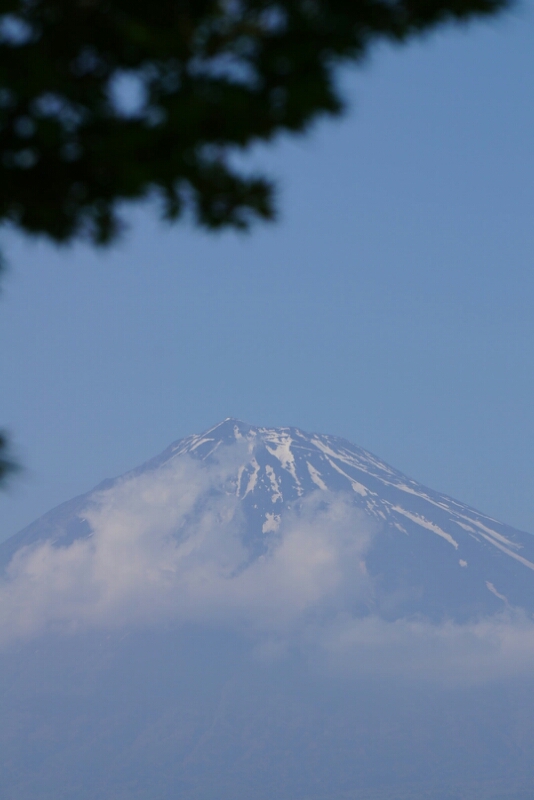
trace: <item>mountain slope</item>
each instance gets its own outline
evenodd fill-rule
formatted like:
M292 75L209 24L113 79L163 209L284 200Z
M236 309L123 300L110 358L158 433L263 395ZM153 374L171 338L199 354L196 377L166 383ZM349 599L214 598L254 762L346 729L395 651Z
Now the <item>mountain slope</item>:
M286 428L257 428L229 418L204 433L182 439L142 466L54 509L0 547L0 798L10 800L271 800L530 800L534 783L534 699L533 538L424 487L343 439Z

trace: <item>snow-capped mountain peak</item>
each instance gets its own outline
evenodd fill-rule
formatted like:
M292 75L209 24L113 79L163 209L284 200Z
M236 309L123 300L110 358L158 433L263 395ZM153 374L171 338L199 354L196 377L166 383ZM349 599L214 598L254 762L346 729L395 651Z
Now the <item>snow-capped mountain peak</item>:
M0 557L6 563L21 546L49 540L58 547L91 534L84 510L100 493L143 474L154 474L190 459L205 466L225 464L218 491L235 497L243 518L243 534L253 558L265 553L288 513L298 514L307 498L341 496L368 519L375 534L366 557L366 569L374 579L376 590L375 602L380 606L381 598L400 597L393 606L389 600L382 605L393 615L419 613L438 618L461 618L498 611L510 603L534 611L534 537L515 530L451 498L422 486L365 450L335 436L306 432L294 427L256 427L230 417L207 430L172 443L163 453L115 481L106 481L90 493L58 507L0 547Z

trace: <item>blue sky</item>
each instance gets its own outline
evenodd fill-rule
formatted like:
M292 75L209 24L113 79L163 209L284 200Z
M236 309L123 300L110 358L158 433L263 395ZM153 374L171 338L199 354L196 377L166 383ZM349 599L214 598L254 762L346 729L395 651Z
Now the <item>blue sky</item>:
M278 179L280 218L276 225L259 226L249 235L206 235L185 223L172 228L160 225L149 207L128 210L131 229L120 244L101 253L80 244L64 250L3 231L2 244L9 266L0 300L0 422L11 431L15 451L24 468L0 498L3 539L53 506L151 457L172 441L233 415L255 424L290 425L343 436L377 454L411 476L518 527L534 532L534 359L534 99L534 13L527 3L496 21L443 31L403 48L380 46L364 69L339 76L351 111L342 121L323 121L305 139L288 139L250 158Z

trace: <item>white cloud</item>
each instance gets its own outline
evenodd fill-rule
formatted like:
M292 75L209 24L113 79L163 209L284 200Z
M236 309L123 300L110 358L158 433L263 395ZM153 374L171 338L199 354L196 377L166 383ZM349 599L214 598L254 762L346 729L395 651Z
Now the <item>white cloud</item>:
M228 479L234 465L226 463L206 467L195 461L181 458L156 472L132 477L99 494L84 513L93 534L66 547L55 547L48 543L19 551L9 567L7 580L0 584L0 641L15 635L31 635L47 628L79 629L84 626L112 626L151 623L166 620L244 625L253 630L287 630L306 614L363 590L368 581L362 565L364 551L369 541L369 528L360 513L338 496L311 497L297 514L289 514L266 539L268 552L252 561L244 541L245 528L238 501ZM219 489L227 484L228 492Z
M250 636L261 656L283 654L288 644L310 655L319 666L345 675L408 675L448 682L477 682L528 671L534 663L534 623L521 612L510 610L502 615L465 625L450 623L438 625L422 620L385 621L374 614L362 615L366 600L373 591L363 562L373 534L369 521L342 496L317 491L296 511L282 515L279 528L265 534L266 553L253 559L246 545L246 528L239 501L232 490L237 461L228 455L209 467L192 459L181 458L156 471L128 478L100 493L84 513L93 535L61 548L48 543L18 551L0 585L0 644L54 630L67 631L137 625L196 623L231 627Z
M451 621L435 624L423 619L401 619L391 622L372 615L362 618L340 617L328 627L308 631L308 640L321 661L322 667L346 677L357 673L361 676L391 677L400 676L418 680L427 680L446 685L463 684L473 685L518 675L531 675L534 664L534 622L521 609L510 609L500 614L469 623L458 624Z

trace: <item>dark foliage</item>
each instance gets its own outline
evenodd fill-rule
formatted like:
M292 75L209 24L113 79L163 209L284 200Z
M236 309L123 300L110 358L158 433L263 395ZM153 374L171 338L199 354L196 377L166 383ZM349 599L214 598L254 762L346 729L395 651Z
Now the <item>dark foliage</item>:
M339 114L343 107L334 82L335 66L344 61L360 62L374 42L382 38L400 42L445 22L492 14L509 4L507 0L225 0L0 0L0 220L9 220L27 233L43 233L60 242L81 235L103 244L118 231L117 203L156 194L166 217L174 220L189 206L200 224L212 229L224 226L247 227L255 217L271 218L274 214L271 184L262 177L242 175L231 163L232 152L285 131L303 132L318 115Z
M0 482L4 482L7 475L15 470L16 466L13 461L9 457L6 437L0 432Z

